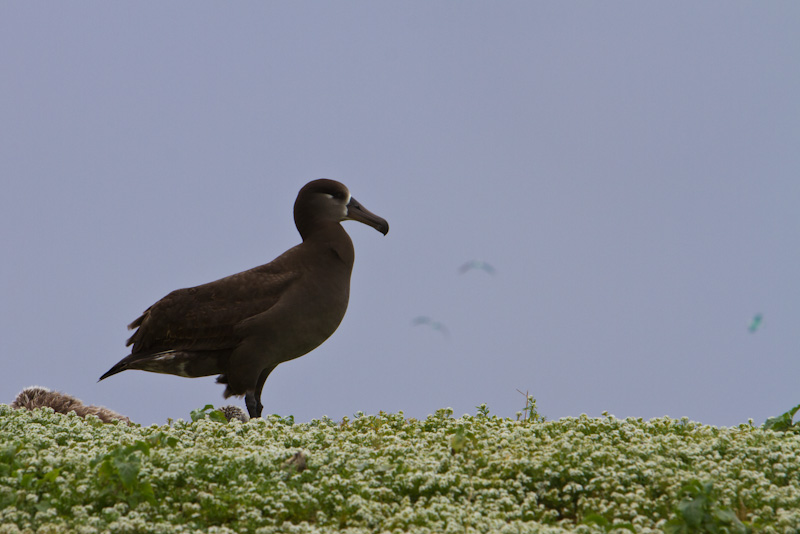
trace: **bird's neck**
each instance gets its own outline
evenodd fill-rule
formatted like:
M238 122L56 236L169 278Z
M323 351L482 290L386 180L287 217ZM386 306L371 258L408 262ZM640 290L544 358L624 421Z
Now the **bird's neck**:
M313 232L303 235L303 242L308 246L316 249L321 248L331 250L347 267L352 268L354 261L354 247L351 239L342 226L337 222L330 222L316 225Z

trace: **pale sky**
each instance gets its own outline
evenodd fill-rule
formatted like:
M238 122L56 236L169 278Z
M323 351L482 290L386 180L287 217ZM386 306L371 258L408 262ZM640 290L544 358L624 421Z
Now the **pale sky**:
M276 368L263 390L264 413L293 414L298 421L388 411L419 418L449 406L460 416L485 402L494 414L511 417L526 403L519 390L531 392L548 419L607 411L619 417L683 417L713 425L757 424L800 403L800 4L794 2L497 2L269 2L3 3L0 9L0 170L4 193L0 198L2 305L0 312L0 402L9 402L26 385L43 385L118 411L145 425L183 417L204 404L226 405L214 377L191 379L130 370L97 384L97 378L126 354L127 324L171 290L205 283L270 261L300 241L291 214L299 187L320 176L342 181L365 207L390 221L387 237L355 222L345 223L357 249L349 310L337 332L315 352ZM457 272L469 260L487 261L497 272ZM421 314L446 326L448 334L411 322ZM757 332L747 330L757 312L764 316Z

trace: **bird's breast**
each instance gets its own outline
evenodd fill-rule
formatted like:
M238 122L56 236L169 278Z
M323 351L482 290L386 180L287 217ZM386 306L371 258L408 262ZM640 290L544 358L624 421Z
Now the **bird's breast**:
M349 273L345 276L314 276L315 272L307 272L300 281L280 297L280 301L268 311L245 322L244 329L244 337L254 341L263 348L264 358L273 363L290 360L306 354L321 344L335 332L345 315L349 298Z

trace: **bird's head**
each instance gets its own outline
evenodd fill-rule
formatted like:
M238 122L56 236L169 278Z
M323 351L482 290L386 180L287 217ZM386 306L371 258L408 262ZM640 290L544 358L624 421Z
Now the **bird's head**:
M371 212L361 205L356 199L352 197L347 187L339 182L327 179L319 179L308 183L300 191L294 206L294 216L297 227L304 239L317 227L326 222L333 222L337 223L346 220L354 220L372 227L385 235L389 232L389 226L387 221Z

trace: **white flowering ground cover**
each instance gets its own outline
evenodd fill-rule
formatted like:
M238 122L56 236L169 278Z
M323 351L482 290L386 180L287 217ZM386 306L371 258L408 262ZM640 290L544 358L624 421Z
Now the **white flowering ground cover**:
M300 425L275 416L246 423L204 420L145 427L58 414L49 409L15 410L0 404L0 533L254 532L258 533L475 532L662 532L800 532L800 435L759 429L749 425L724 429L666 417L652 420L578 417L549 422L516 421L484 415L453 418L451 410L441 410L424 420L405 419L402 413L362 416L338 422L325 418ZM681 491L695 483L694 502Z

